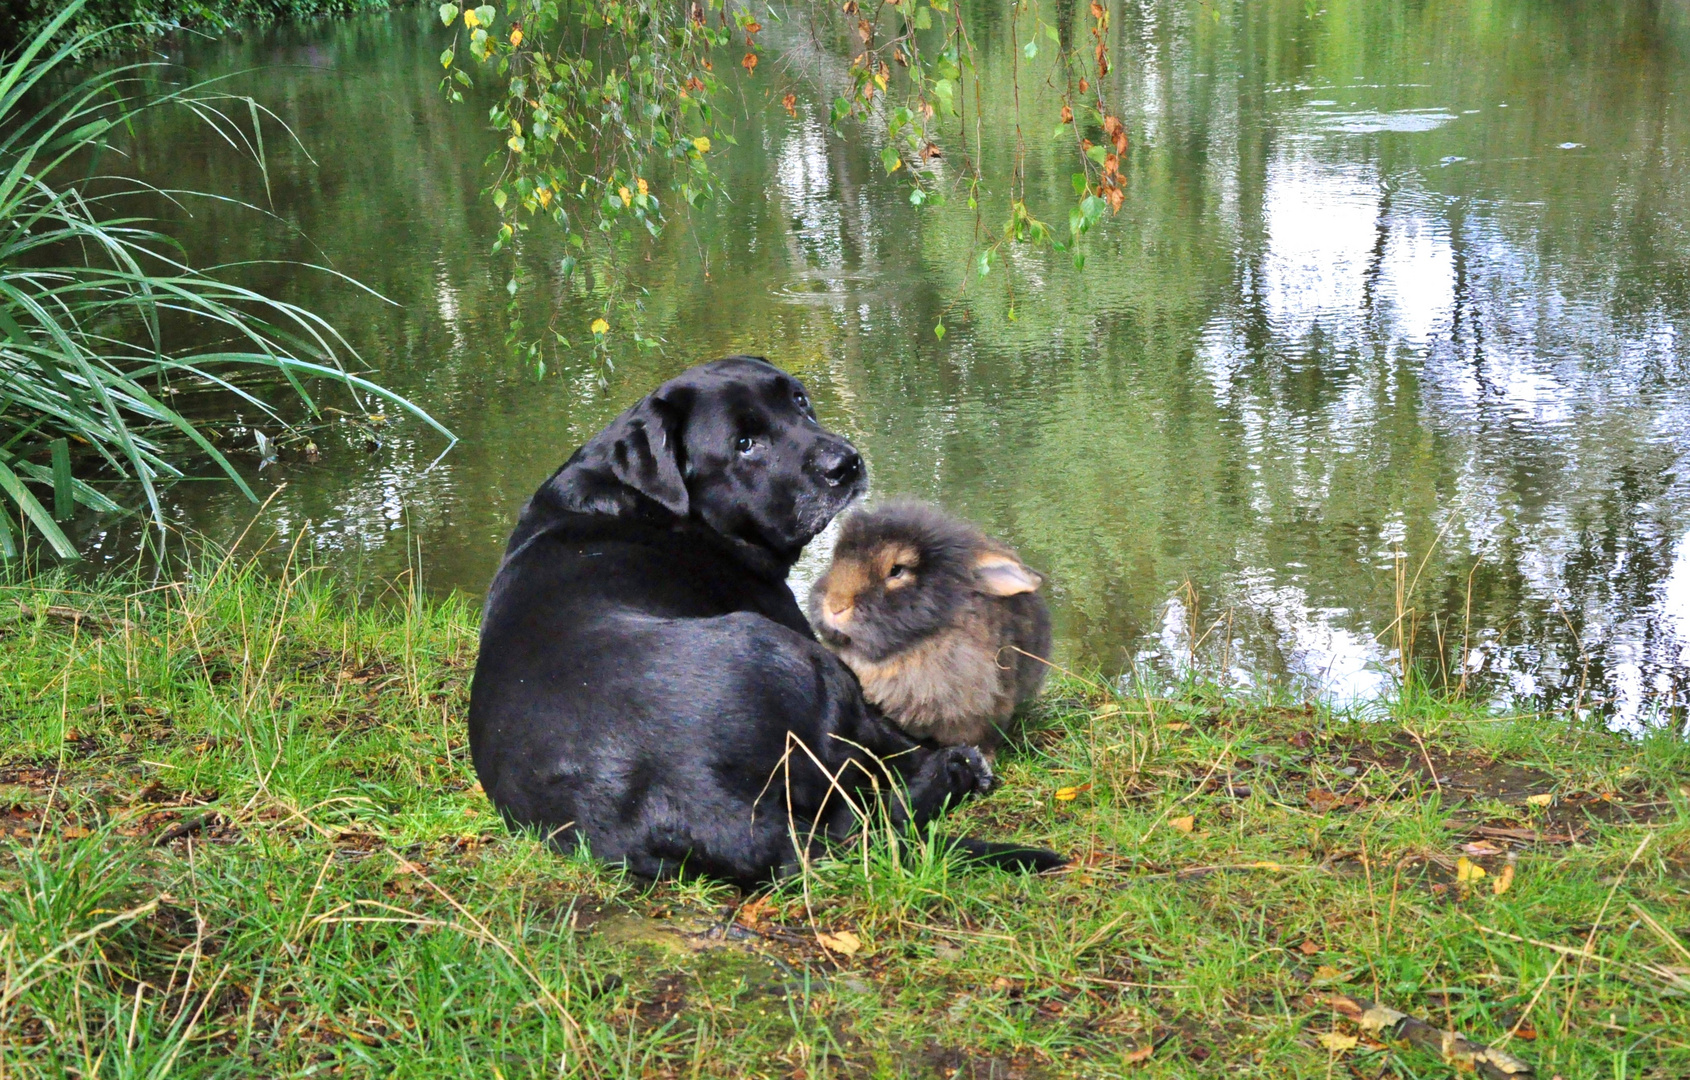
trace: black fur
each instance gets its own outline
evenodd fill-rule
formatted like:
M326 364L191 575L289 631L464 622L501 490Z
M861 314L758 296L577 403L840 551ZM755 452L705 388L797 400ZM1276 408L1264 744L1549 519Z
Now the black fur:
M489 592L470 704L470 743L477 773L489 797L513 826L542 830L567 849L584 840L595 854L645 876L700 874L749 886L791 871L812 842L848 836L859 824L850 804L869 806L884 763L908 790L887 806L894 820L917 826L960 797L990 788L991 769L972 747L935 749L915 743L866 704L852 674L816 642L784 579L800 550L864 485L860 460L849 443L819 427L800 382L759 358L736 357L688 370L636 404L574 454L526 505ZM1054 853L970 842L966 850L996 864L1048 868L1062 862Z

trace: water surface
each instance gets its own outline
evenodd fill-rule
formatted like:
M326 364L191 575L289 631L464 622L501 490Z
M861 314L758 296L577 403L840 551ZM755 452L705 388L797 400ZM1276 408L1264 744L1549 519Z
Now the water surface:
M332 265L391 298L387 305L320 275L270 265L252 280L333 318L387 383L415 398L463 438L449 455L420 424L390 424L373 452L351 424L322 432L318 458L287 457L254 476L271 501L262 527L328 561L391 575L420 559L430 588L483 590L520 502L573 448L651 386L691 363L731 352L763 353L807 379L823 417L865 451L876 495L916 492L978 519L1050 574L1063 661L1114 670L1200 661L1241 681L1286 680L1311 692L1366 697L1391 684L1400 571L1415 584L1412 646L1436 677L1559 707L1603 703L1626 722L1681 722L1690 676L1690 371L1679 327L1690 324L1690 25L1674 4L1632 2L1277 2L1116 4L1110 96L1124 102L1132 142L1127 203L1095 240L1084 272L1042 252L1016 252L983 282L972 276L977 220L961 199L919 211L881 170L872 136L835 137L825 119L844 60L767 18L772 56L744 88L737 147L719 154L730 197L630 256L661 351L617 350L613 364L548 350L544 377L505 343L510 257L488 255L494 217L478 195L490 140L480 108L447 106L435 91L442 32L428 13L280 28L172 57L259 96L295 129L312 155L270 140L273 220L199 203L179 231L201 262L290 258ZM205 130L182 120L143 130L133 161L155 183L265 197L260 176ZM559 280L554 240L537 229L520 255L530 332L550 318L579 342L598 307L590 291ZM1058 106L1043 86L1023 86L1030 203L1044 218L1064 221L1072 147L1047 139ZM1010 31L1002 13L970 5L983 62L984 156L1000 174L1011 148ZM227 485L192 481L168 493L181 525L226 540L248 522L253 508ZM86 544L99 558L125 558L133 534L91 522ZM1043 16L1070 33L1071 13L1052 5ZM789 87L799 96L795 118L777 100Z

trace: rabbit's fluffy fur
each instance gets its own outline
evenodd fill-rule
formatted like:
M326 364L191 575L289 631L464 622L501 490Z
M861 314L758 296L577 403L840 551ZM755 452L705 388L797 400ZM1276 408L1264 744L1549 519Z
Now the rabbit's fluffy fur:
M902 500L855 513L844 521L829 570L812 586L808 614L821 640L856 673L867 699L910 735L942 744L996 748L1017 705L1038 693L1045 676L1052 638L1048 609L1038 590L1043 577L1024 566L1012 549L932 504Z

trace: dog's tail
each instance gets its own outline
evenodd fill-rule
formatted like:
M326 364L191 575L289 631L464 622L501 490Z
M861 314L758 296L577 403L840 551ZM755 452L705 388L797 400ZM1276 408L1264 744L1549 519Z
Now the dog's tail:
M1014 844L988 841L965 837L952 841L952 847L969 863L1016 871L1041 873L1061 868L1069 864L1067 858L1053 851Z

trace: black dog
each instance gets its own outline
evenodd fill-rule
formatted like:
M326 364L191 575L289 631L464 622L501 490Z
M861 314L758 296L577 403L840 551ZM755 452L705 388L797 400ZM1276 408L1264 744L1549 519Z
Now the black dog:
M915 743L868 706L853 675L816 642L784 578L803 547L864 485L862 459L847 441L820 428L801 383L759 358L735 357L688 370L636 404L580 449L538 491L524 509L488 595L469 714L472 759L486 792L511 825L538 829L565 847L585 840L594 854L645 876L700 874L749 886L790 872L820 839L847 837L895 770L907 793L886 804L894 821L920 826L949 802L991 786L990 766L972 747L935 748ZM1045 869L1062 863L1052 852L963 840L972 856L1000 865Z

